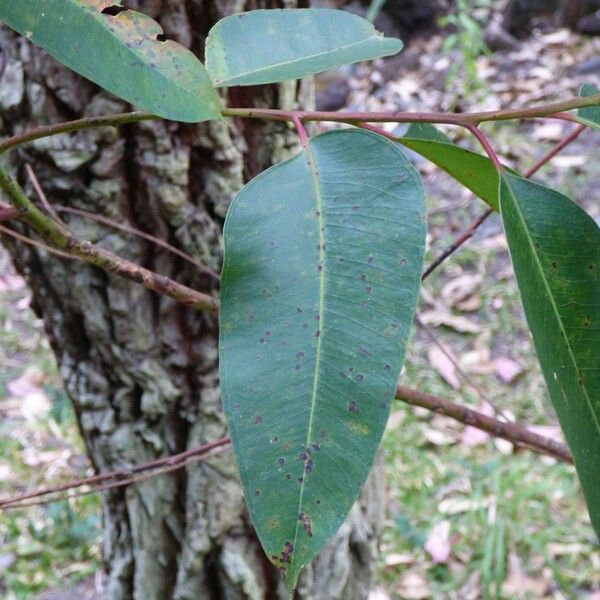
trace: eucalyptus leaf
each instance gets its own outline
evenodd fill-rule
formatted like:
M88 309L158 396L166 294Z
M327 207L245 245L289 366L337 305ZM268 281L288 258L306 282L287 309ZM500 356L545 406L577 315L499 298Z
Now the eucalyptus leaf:
M511 256L525 311L553 405L574 457L575 464L585 495L593 526L600 537L600 228L588 214L560 193L536 183L505 173L501 178L500 207Z
M600 106L592 106L594 107L589 107L578 109L577 114L577 120L581 123L600 131ZM580 90L580 96L587 97L600 94L600 89L593 85L589 84L584 84Z
M109 7L121 6L120 0L1 0L0 5L0 20L46 51L63 64L109 91L142 109L161 117L180 121L193 122L221 118L219 101L206 70L196 56L183 46L171 40L159 41L162 30L157 22L138 12L126 9L115 16L101 12Z
M275 166L251 181L235 198L228 213L224 231L225 254L221 285L220 332L220 375L223 404L251 518L267 555L284 573L291 588L301 571L343 523L369 472L387 420L416 307L425 246L426 212L421 179L396 143L364 130L332 130L311 139L307 149L295 158Z
M275 9L251 11L232 15L221 20L210 31L206 46L206 65L214 84L219 87L265 84L300 78L346 64L373 59L398 53L402 48L402 42L395 38L385 38L365 19L345 11L329 9Z

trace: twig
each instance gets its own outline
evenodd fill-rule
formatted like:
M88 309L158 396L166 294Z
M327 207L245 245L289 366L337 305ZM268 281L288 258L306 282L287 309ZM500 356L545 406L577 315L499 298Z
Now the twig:
M19 496L18 498L0 500L0 509L7 507L7 505L48 495L89 485L96 485L112 480L125 480L131 478L132 475L148 471L168 465L172 466L180 464L193 457L201 456L218 448L226 446L231 442L227 436L187 451L130 467L129 469L116 470L81 479L56 486L39 490Z
M573 459L569 450L565 445L555 440L536 434L517 424L503 422L458 404L402 386L397 387L396 398L404 401L409 404L427 409L486 432L492 435L526 447L535 452L549 455L564 462L572 463Z
M27 244L28 244L65 259L74 260L81 260L70 254L61 251L37 240L35 240L17 232L2 225L0 225L0 232L4 234L12 237Z
M488 432L493 436L502 438L541 454L546 454L564 462L572 463L572 457L568 449L564 444L534 433L515 423L505 423L476 411L441 398L426 394L404 386L397 386L395 398L414 406L418 406L443 415L469 426ZM24 504L29 501L90 485L90 490L84 491L78 495L85 495L134 483L141 480L133 476L139 473L146 473L144 479L168 471L185 467L195 457L203 457L223 449L230 444L230 439L226 437L179 454L165 457L125 469L110 472L27 493L22 495L0 500L0 511L47 502L36 502Z
M141 284L145 287L168 296L185 305L200 310L216 310L218 305L210 295L195 290L126 260L98 246L74 237L70 231L54 221L38 209L27 197L20 185L0 166L0 188L6 193L14 207L20 211L21 219L46 241L63 251L95 266Z
M190 255L182 251L163 240L133 227L129 225L120 223L112 219L83 210L71 207L56 205L54 210L61 212L72 214L98 222L113 228L118 229L147 240L155 244L189 262L208 275L217 281L220 279L219 274L195 259Z
M40 184L35 173L30 165L26 162L25 169L37 195L46 211L58 224L65 228L67 228L66 224L58 215L54 210L48 200L45 193Z

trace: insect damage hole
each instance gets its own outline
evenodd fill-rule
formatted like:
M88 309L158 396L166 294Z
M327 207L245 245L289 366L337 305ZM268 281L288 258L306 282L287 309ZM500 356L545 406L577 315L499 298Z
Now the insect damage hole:
M116 16L122 12L128 10L127 8L122 6L117 5L113 5L105 8L101 11L102 14L112 16Z

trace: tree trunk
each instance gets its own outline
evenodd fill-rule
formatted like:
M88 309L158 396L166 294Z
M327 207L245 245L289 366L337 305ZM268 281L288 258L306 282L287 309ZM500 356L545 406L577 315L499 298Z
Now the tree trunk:
M4 238L19 271L25 275L33 292L33 306L44 322L93 465L99 473L122 468L195 447L228 434L218 398L216 319L186 308L141 287L83 263L62 259ZM214 122L199 125L153 122L81 132L40 140L10 155L12 171L25 183L23 163L31 162L51 202L89 210L132 225L168 241L218 271L221 258L221 225L231 197L249 178L296 150L295 134L286 123ZM288 597L277 573L264 557L246 513L242 493L230 450L197 465L102 494L107 598L150 600L276 599ZM4 136L46 123L129 110L127 105L78 77L6 28L0 28L0 126ZM377 468L344 527L302 577L296 598L361 600L367 597L381 513L381 472ZM219 18L236 11L262 7L295 6L304 2L268 0L133 0L126 4L158 19L167 35L201 54L208 28ZM77 217L62 215L75 233L139 264L203 291L216 285L191 265L147 242ZM230 90L227 100L231 105L290 107L311 103L311 83Z

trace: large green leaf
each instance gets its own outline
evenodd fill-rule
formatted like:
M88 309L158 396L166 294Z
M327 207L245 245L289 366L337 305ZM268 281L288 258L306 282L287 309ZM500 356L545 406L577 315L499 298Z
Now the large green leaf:
M396 144L370 132L355 129L330 131L312 139L306 152L270 169L249 183L233 201L225 225L225 254L221 288L220 331L220 369L223 403L252 521L268 556L283 571L292 587L300 571L342 524L369 472L387 420L416 305L425 246L426 215L422 185L415 170Z
M594 528L600 537L600 229L591 217L562 194L536 183L511 175L504 175L501 182L500 201L501 211L513 263L527 318L553 404L571 450L583 488Z
M193 122L220 118L219 101L204 66L188 49L172 41L160 41L156 38L163 32L154 20L138 12L126 10L115 16L101 12L109 7L121 6L121 0L0 0L0 20L42 48L65 65L111 92L145 110L162 117L180 121Z
M498 211L498 191L499 179L497 171L488 158L455 145L450 139L432 125L424 124L417 124L410 127L405 135L397 139L399 143L428 159L455 179L487 203L494 210Z
M279 9L275 10L257 10L230 16L218 22L210 31L206 47L206 65L215 85L223 87L272 83L299 78L345 64L396 54L402 49L402 42L394 38L384 38L369 21L345 11L326 9Z
M600 106L594 106L579 109L577 112L577 119L579 122L597 130L600 130ZM587 97L600 94L600 89L593 85L589 84L585 84L581 87L580 96Z

